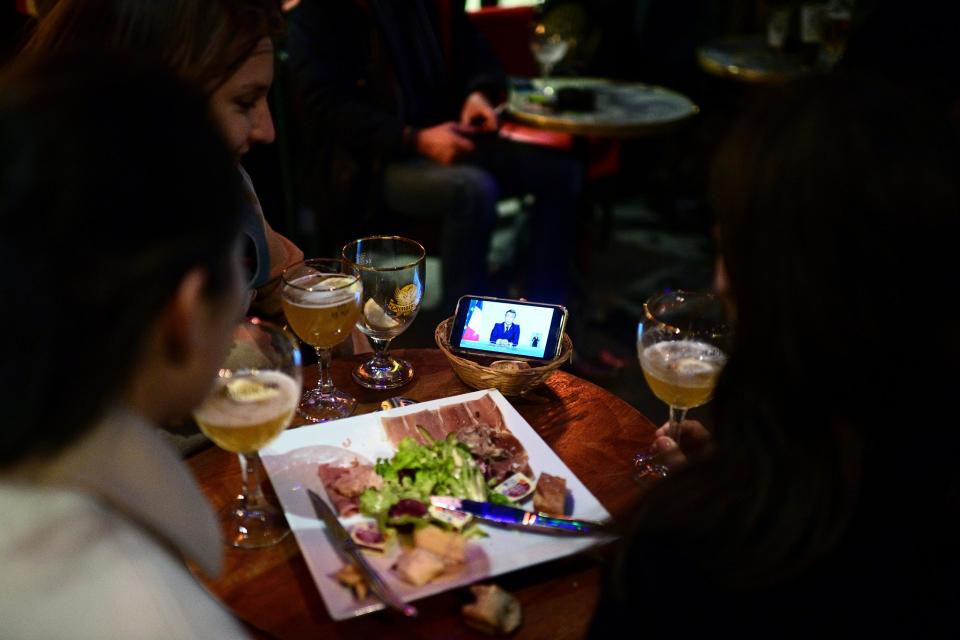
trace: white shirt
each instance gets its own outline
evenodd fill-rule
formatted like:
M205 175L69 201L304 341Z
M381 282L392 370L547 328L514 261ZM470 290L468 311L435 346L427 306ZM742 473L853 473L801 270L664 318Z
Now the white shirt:
M148 423L126 411L116 411L69 449L51 460L0 479L0 637L15 639L188 639L247 638L242 626L198 582L186 568L181 556L188 558L211 576L222 569L223 550L216 518L185 465Z

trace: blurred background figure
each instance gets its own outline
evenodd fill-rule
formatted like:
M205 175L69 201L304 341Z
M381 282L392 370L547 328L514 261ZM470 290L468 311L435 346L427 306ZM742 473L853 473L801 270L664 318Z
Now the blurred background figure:
M746 637L764 636L788 623L790 636L828 628L840 633L944 635L955 628L957 552L958 477L955 464L956 430L934 412L950 394L954 380L930 369L960 357L960 342L947 306L954 287L953 245L960 231L960 143L940 104L871 76L843 74L796 83L745 118L718 156L713 179L725 289L735 316L734 346L715 393L712 442L705 448L703 428L687 424L699 449L688 467L671 475L650 492L610 574L607 590L593 625L596 638L628 625L682 637L729 628ZM636 619L636 608L655 601L656 613Z
M208 119L205 101L164 72L123 66L110 58L78 56L22 65L0 83L0 263L7 274L0 293L7 305L0 324L7 338L0 370L5 418L0 437L0 508L6 516L0 527L0 610L5 636L21 638L234 638L246 636L242 628L202 588L182 563L185 556L210 575L220 572L222 548L215 516L186 468L152 428L187 415L208 391L247 301L242 263L241 181L231 155Z
M98 51L120 54L132 61L169 68L207 97L209 110L232 152L246 186L244 226L248 240L245 250L251 289L255 291L253 310L271 316L280 314L279 277L284 268L303 259L303 252L285 237L275 232L265 219L251 181L239 162L253 145L272 143L275 133L267 99L274 72L272 37L282 33L284 28L279 2L272 0L251 0L240 3L222 0L198 3L187 0L60 0L43 16L23 51L27 55L48 55Z
M562 303L568 294L570 250L581 182L581 166L566 153L510 142L498 138L498 106L505 100L506 82L496 59L464 13L463 3L420 0L400 3L381 0L303 1L290 15L289 49L293 71L302 90L310 154L305 160L306 197L324 218L326 229L337 229L341 240L384 229L405 231L398 217L443 224L440 241L445 311L451 313L459 295L493 293L487 274L487 258L500 196L533 194L531 214L538 235L523 251L522 294L533 300Z

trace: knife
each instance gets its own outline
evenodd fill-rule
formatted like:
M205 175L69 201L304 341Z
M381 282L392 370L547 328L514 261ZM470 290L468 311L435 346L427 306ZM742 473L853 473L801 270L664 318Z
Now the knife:
M471 514L478 518L499 524L519 526L520 528L549 533L593 534L604 532L610 528L607 523L564 517L529 511L513 507L446 496L433 496L429 499L432 505L445 510Z
M327 534L334 546L346 560L354 564L367 581L373 593L386 605L398 611L408 617L415 617L419 614L415 607L404 602L384 581L376 571L367 561L359 547L339 521L336 515L324 499L308 488L307 492L317 516L325 523Z

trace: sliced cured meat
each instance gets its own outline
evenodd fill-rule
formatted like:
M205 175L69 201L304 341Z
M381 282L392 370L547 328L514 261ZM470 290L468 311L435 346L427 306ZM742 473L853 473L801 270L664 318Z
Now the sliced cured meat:
M423 438L417 426L421 427L435 440L441 440L445 439L450 430L446 428L438 410L425 410L408 416L406 421L409 428L416 432L418 441L422 443Z
M422 443L422 439L415 429L408 423L407 416L397 416L395 417L381 417L381 423L388 438L395 447L398 447L400 442L408 437L412 437L418 442Z
M357 513L359 509L359 496L366 488L373 487L378 488L382 487L382 478L375 473L371 465L359 465L355 463L350 466L335 466L327 464L318 465L318 474L329 498L340 517L347 517Z
M488 393L478 399L467 402L467 407L475 421L481 423L485 423L498 430L507 430L503 417L495 402Z
M464 403L458 403L442 406L438 410L443 423L448 426L450 431L454 432L458 431L467 425L476 424L476 421Z

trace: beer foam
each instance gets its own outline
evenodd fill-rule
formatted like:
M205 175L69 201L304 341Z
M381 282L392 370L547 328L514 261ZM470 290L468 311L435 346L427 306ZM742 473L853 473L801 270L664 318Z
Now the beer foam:
M241 378L217 378L214 390L202 406L194 412L198 421L217 428L243 428L255 424L266 422L284 413L293 411L298 401L300 393L300 385L295 379L280 371L261 371ZM275 389L277 393L267 395L261 400L253 402L235 400L229 392L227 385L238 380L248 380L256 384Z
M685 386L710 383L726 362L726 355L717 347L708 343L692 340L661 341L644 349L640 357L642 367L650 374L662 380Z
M361 288L360 280L349 276L308 274L292 281L283 289L283 296L292 304L303 307L314 308L326 308L336 306L357 297Z

